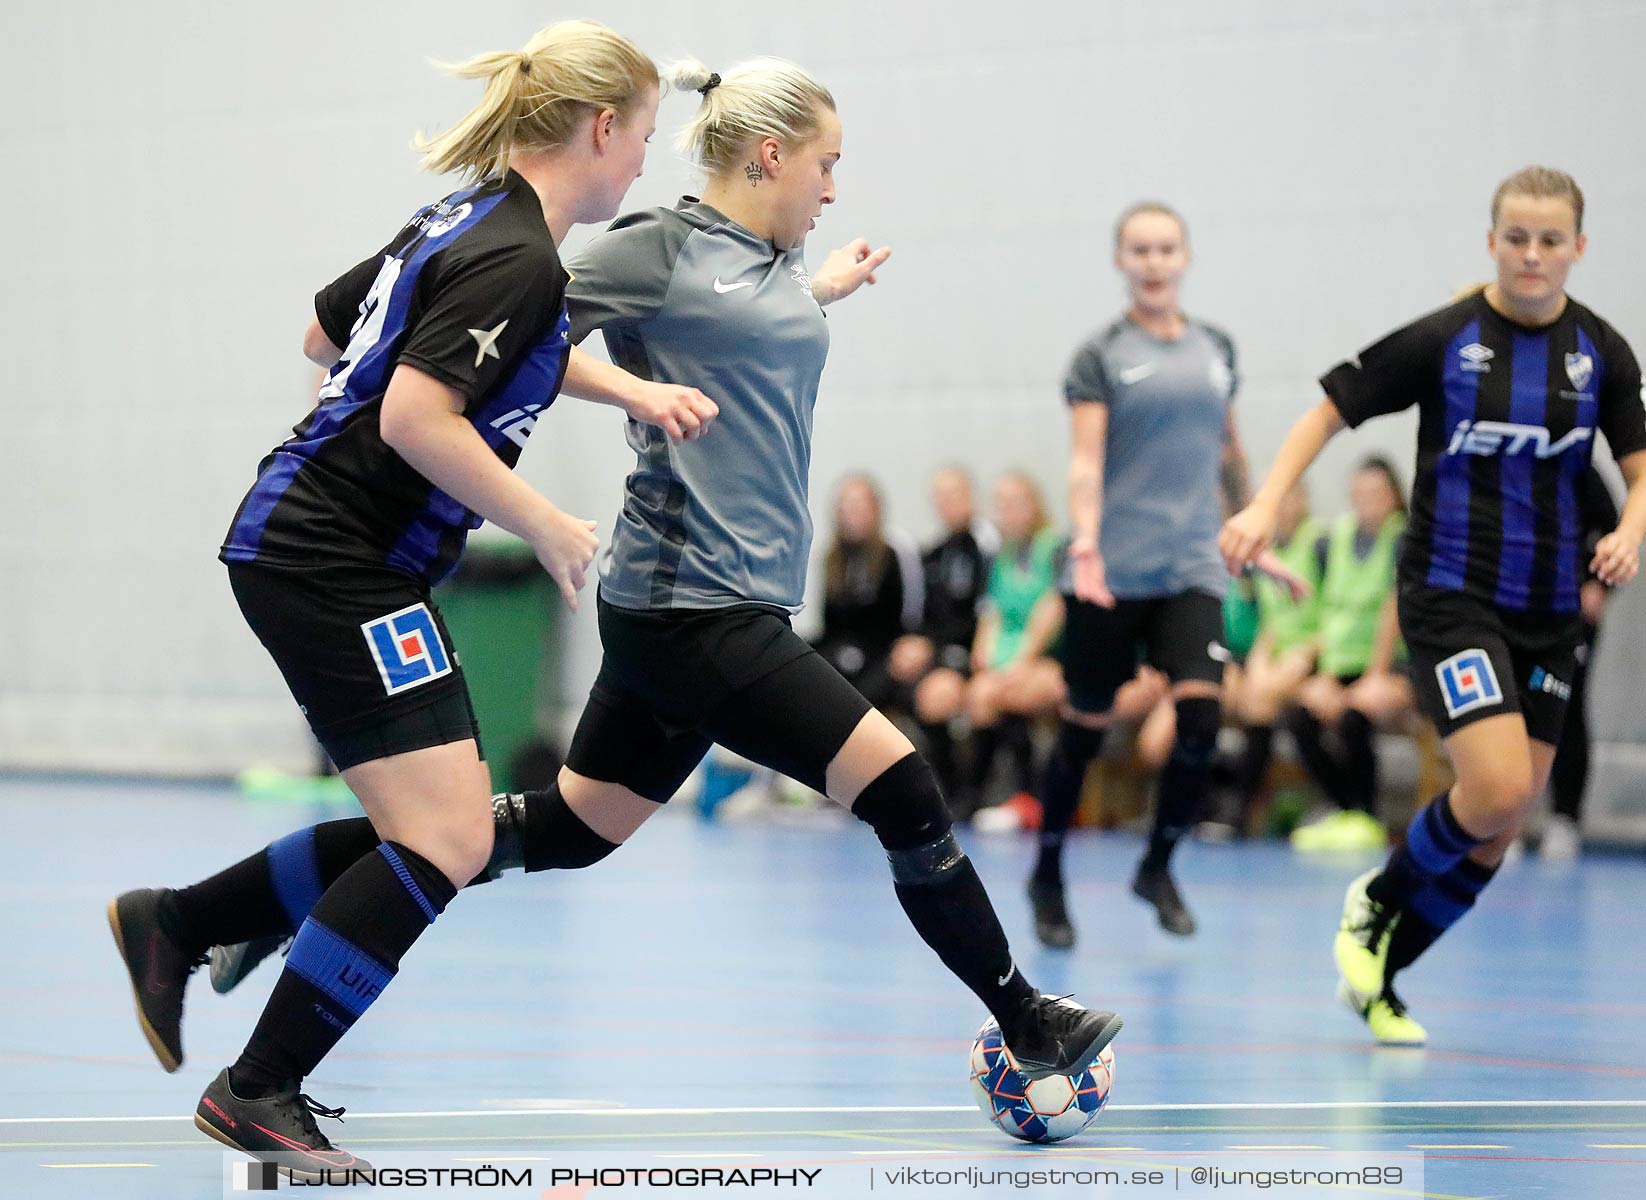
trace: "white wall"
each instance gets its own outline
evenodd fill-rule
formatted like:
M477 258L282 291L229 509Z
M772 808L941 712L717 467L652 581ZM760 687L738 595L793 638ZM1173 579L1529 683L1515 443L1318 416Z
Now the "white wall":
M1112 216L1133 198L1161 196L1189 214L1198 257L1187 306L1234 333L1244 362L1243 425L1261 465L1335 359L1486 275L1485 205L1497 179L1532 160L1568 168L1587 188L1592 255L1573 291L1645 344L1646 168L1633 126L1645 106L1646 5L1601 0L1361 3L1098 0L1052 4L701 4L632 0L600 4L596 14L662 57L687 51L718 67L754 53L779 53L807 64L836 91L846 132L839 202L822 223L813 253L860 234L896 248L879 287L830 311L834 343L816 426L816 508L845 470L865 467L883 479L898 524L926 534L925 477L941 461L965 460L982 476L1022 464L1059 492L1067 429L1057 383L1073 345L1117 310L1122 292L1107 259ZM273 668L241 623L213 554L258 460L306 410L311 384L297 345L314 291L446 186L418 173L408 136L459 116L478 89L437 75L425 60L518 45L555 11L527 3L299 3L271 7L208 3L6 5L0 24L10 68L0 76L0 139L11 195L0 342L5 420L0 462L0 764L221 771L254 759L305 762L303 730ZM614 413L563 402L539 428L521 471L567 508L610 522L629 461ZM1331 508L1345 464L1374 447L1411 458L1410 421L1391 420L1331 449L1315 478L1317 498ZM667 202L692 183L661 132L632 204ZM572 624L572 692L585 688L598 660L588 611ZM691 96L664 102L663 131L679 125Z

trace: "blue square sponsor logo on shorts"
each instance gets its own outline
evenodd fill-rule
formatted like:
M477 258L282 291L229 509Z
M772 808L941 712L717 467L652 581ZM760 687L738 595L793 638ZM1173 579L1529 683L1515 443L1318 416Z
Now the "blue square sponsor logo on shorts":
M364 624L361 628L379 671L388 695L394 695L450 673L453 667L427 604L420 603Z
M1503 696L1488 654L1480 648L1462 651L1439 663L1435 669L1449 717L1455 718L1481 707L1501 704Z

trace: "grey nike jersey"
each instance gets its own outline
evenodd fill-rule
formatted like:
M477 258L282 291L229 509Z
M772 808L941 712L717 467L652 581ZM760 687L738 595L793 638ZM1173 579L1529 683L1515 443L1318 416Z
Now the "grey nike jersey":
M1065 399L1071 404L1102 402L1109 407L1100 546L1109 588L1119 598L1145 598L1201 589L1222 596L1228 579L1215 544L1221 521L1219 473L1228 410L1238 386L1233 343L1221 330L1190 319L1181 338L1169 341L1154 337L1123 317L1080 346L1064 380Z
M813 530L807 501L814 403L829 344L826 319L813 297L801 250L776 252L771 244L690 196L671 209L655 208L621 217L568 265L567 300L574 343L600 328L615 364L642 378L698 388L718 404L720 413L706 437L674 446L660 429L630 421L625 431L638 463L626 480L624 504L600 567L601 594L611 605L639 609L712 608L754 601L799 612Z

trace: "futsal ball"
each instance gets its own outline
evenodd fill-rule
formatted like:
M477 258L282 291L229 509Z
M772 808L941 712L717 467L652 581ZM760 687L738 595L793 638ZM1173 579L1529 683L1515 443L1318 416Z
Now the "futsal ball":
M971 1049L969 1069L973 1097L985 1116L1010 1136L1027 1142L1046 1143L1062 1141L1086 1129L1109 1099L1114 1074L1114 1054L1107 1046L1091 1066L1073 1075L1057 1074L1030 1082L1019 1073L996 1022L992 1017L982 1026Z

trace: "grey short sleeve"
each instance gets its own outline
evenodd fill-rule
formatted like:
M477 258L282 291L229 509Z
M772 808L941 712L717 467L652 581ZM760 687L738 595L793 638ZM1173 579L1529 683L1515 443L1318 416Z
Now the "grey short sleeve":
M1219 328L1202 322L1202 326L1217 347L1229 372L1228 400L1231 404L1238 393L1241 382L1240 378L1235 346L1231 337Z
M1094 402L1108 404L1113 403L1113 391L1103 359L1102 346L1097 338L1084 344L1075 355L1064 378L1064 397L1069 404Z
M654 208L622 216L593 240L566 266L571 278L566 290L571 340L580 344L594 329L614 329L639 324L655 316L662 307L680 250L691 230L665 209Z

